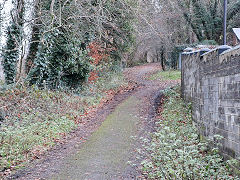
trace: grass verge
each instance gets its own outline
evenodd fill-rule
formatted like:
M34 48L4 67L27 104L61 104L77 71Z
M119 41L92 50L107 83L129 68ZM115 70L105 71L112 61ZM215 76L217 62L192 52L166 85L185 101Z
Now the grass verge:
M140 155L145 159L141 162L143 175L148 179L238 179L238 177L234 176L232 172L231 165L233 163L237 163L233 160L224 162L222 157L219 154L218 148L208 148L209 141L200 141L199 138L197 129L192 125L191 112L189 106L185 105L183 101L180 97L179 88L164 91L166 99L158 117L156 132L152 134L152 139L150 140L144 139L143 148L140 152ZM221 139L221 136L216 136L215 139Z
M109 73L104 77L100 78L97 82L83 86L81 90L77 92L61 91L56 91L42 90L35 87L28 88L24 87L4 89L0 91L0 176L4 175L12 169L16 169L25 165L25 163L31 160L36 159L43 153L60 141L68 133L83 123L85 123L83 119L90 111L102 103L106 97L113 96L116 91L127 86L128 84L124 79L121 73Z
M152 75L151 76L149 79L150 80L160 80L158 79L165 80L179 80L181 77L181 72L179 71L175 71L170 70L166 71L160 71L156 73L155 73Z

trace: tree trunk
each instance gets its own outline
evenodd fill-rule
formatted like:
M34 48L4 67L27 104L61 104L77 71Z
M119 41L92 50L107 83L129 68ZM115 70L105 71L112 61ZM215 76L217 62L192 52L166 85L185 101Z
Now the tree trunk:
M21 48L22 48L19 61L17 67L17 74L16 79L19 81L23 81L26 77L29 71L32 64L32 62L36 55L39 42L39 29L38 25L39 21L40 18L37 17L38 11L38 0L36 0L32 2L28 2L28 6L26 6L25 10L25 14L23 18L24 19L23 30L23 39ZM28 23L33 21L34 20L33 26Z
M0 55L2 52L1 51L3 43L2 45L2 36L3 38L2 33L2 26L1 26L3 21L2 16L2 10L3 6L4 5L0 4ZM4 72L2 62L2 58L0 58L0 83L3 82L4 82Z
M28 74L33 66L34 60L35 59L37 54L38 48L40 41L40 27L41 21L39 15L38 17L39 9L39 1L37 0L35 2L34 12L33 16L35 20L34 23L33 28L32 26L32 31L30 43L29 51L28 55L26 59L26 74Z
M161 49L161 62L162 70L165 71L166 70L165 65L165 51L163 46Z
M23 35L24 28L23 30L24 22L24 0L16 0L16 11L14 15L15 16L13 20L19 30L18 39L18 48L20 52L19 59L17 61L16 75L15 82L21 81L21 80L24 75L24 71L25 69L23 65L24 64L23 59L24 58L23 53L25 53L25 48L22 43L23 43L23 39L24 33Z

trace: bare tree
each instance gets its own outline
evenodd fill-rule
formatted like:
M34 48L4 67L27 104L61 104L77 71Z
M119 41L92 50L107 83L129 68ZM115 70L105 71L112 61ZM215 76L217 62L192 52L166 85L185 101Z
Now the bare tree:
M166 1L158 0L148 1L140 0L139 3L139 7L135 11L139 23L136 24L137 34L136 32L137 42L136 51L133 58L133 61L138 61L139 59L150 62L155 61L161 61L163 68L166 61L169 57L169 53L175 45L182 44L186 43L188 36L187 25L185 25L185 21L176 1Z

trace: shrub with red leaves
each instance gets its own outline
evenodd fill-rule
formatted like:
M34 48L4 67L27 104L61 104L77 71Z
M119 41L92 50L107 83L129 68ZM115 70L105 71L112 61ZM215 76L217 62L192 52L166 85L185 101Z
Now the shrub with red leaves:
M96 68L96 69L91 71L88 79L90 83L93 82L97 82L95 81L99 78L98 73L98 66L100 66L103 62L108 60L109 54L109 53L111 50L110 48L106 48L101 45L101 43L97 42L91 42L88 47L89 51L88 55L93 58L93 60L92 64L97 67Z

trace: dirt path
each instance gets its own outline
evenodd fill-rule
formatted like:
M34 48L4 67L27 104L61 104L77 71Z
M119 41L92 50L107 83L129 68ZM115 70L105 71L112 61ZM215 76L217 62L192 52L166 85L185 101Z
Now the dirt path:
M33 167L19 172L11 179L77 179L99 180L104 179L136 179L139 175L138 171L127 164L128 160L134 160L134 150L138 145L137 141L130 137L135 136L144 136L144 133L153 130L156 100L159 97L160 91L177 83L177 81L165 82L147 80L145 77L154 72L160 69L160 65L155 63L126 69L124 73L127 79L140 85L141 86L134 91L129 93L124 93L116 96L114 100L107 106L99 110L94 117L90 118L90 120L94 121L93 126L87 133L80 130L74 134L74 138L71 138L68 142L61 146L57 147L45 157L31 166ZM88 134L84 136L83 134Z

